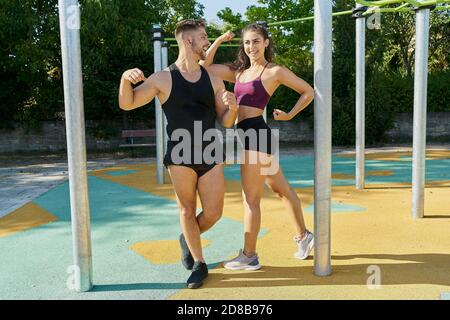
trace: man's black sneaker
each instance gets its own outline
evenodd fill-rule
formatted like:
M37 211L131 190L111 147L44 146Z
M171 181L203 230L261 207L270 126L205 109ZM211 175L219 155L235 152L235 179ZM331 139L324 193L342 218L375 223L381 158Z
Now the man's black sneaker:
M191 254L187 244L185 238L183 234L181 234L179 238L179 241L181 249L181 261L184 267L188 270L192 270L194 264L194 260Z
M187 287L191 289L195 289L201 287L203 283L203 281L208 275L208 269L206 263L196 261L198 262L195 262L192 270L192 274L190 276L187 281Z

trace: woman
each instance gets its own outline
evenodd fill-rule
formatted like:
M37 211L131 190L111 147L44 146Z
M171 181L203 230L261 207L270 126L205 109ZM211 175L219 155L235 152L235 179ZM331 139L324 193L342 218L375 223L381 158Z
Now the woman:
M222 42L230 40L234 35L229 32L218 38L208 50L205 61L201 62L211 72L224 80L235 83L234 91L239 105L237 128L245 133L252 129L257 130L257 145L244 139L243 163L241 165L241 178L245 211L244 218L245 242L237 257L224 263L225 268L233 270L257 270L261 268L256 251L257 237L260 229L261 217L260 199L263 191L264 183L280 197L293 221L296 233L294 240L298 247L294 256L299 259L307 259L313 246L313 235L305 226L300 200L296 193L286 180L280 167L278 167L276 173L264 174L263 170L268 161L276 161L274 156L275 150L271 150L271 137L270 130L262 115L271 96L280 85L284 85L298 92L301 96L289 113L276 109L272 112L275 120L282 121L290 120L301 111L313 100L314 90L310 85L286 68L272 63L273 53L272 43L267 31L263 26L256 24L250 24L241 31L241 44L236 61L230 65L218 65L212 64L215 53ZM262 136L258 133L265 130L267 134ZM248 161L256 157L257 161Z

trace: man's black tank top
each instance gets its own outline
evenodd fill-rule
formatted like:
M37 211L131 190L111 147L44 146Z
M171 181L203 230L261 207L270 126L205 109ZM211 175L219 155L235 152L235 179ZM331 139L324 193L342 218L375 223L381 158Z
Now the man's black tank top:
M206 130L215 128L216 113L215 108L215 97L213 88L207 71L200 65L201 77L197 82L193 83L188 81L183 77L175 64L169 66L172 82L172 87L169 97L162 107L167 119L167 125L166 130L169 138L168 140L167 153L179 142L171 139L173 131L179 129L185 129L190 133L191 139L192 153L195 148L203 150L211 141L194 140L194 121L201 122L201 137ZM166 154L166 157L170 154Z

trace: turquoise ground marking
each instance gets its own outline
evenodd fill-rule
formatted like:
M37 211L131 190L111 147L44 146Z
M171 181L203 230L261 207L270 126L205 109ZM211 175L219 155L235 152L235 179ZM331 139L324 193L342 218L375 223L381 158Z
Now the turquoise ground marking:
M445 292L447 293L441 293L441 300L450 300L450 292Z
M60 298L81 299L164 299L185 287L185 282L189 274L180 263L160 265L154 264L128 248L135 243L152 240L176 240L180 232L176 202L100 178L89 176L92 247L95 289L90 293L76 294L66 289L67 276L66 270L72 263L72 250L68 183L64 183L38 198L34 202L59 218L59 221L9 236L0 238L0 248L9 248L3 252L0 261L0 283L5 284L0 287L0 298L5 299L56 299ZM211 229L202 236L212 242L205 249L205 258L212 268L239 250L243 242L243 226L241 222L224 217ZM262 235L266 234L267 230L262 230Z
M67 269L72 263L72 247L68 182L51 190L38 198L34 202L59 218L58 221L5 237L0 238L0 248L9 248L1 251L0 268L0 299L163 299L183 288L189 273L179 264L155 265L128 248L131 244L144 241L176 239L179 233L178 210L175 202L167 199L96 177L89 177L89 192L91 209L94 276L95 287L93 292L81 294L71 292L66 289ZM243 242L243 226L241 222L223 217L220 222L202 236L212 242L205 249L205 256L210 266L214 266L238 251ZM287 179L295 186L313 186L313 157L303 157L291 156L279 160ZM366 161L366 170L389 169L394 171L394 176L382 177L367 177L368 182L382 183L387 181L398 182L411 182L411 163L407 161L372 161ZM450 159L427 160L426 175L427 181L440 180L450 180ZM354 174L354 160L343 158L333 157L333 173ZM225 167L227 179L240 180L239 165ZM345 204L332 204L332 210L336 212L350 208ZM344 181L333 181L333 185L354 184L352 180ZM356 206L352 206L351 211L359 211ZM267 234L267 230L262 230L260 236Z
M118 171L115 171L105 172L105 174L117 177L118 176L123 176L135 173L138 172L135 170L122 170Z
M427 160L426 163L427 168L426 171L426 180L429 181L446 181L450 180L450 159L439 159L435 160ZM428 167L432 167L429 170Z
M355 205L351 205L349 204L332 202L331 205L331 212L334 213L356 212L360 212L368 210L366 208ZM314 205L312 204L305 208L305 213L314 213Z
M366 180L366 184L410 183L412 179L412 165L411 161L397 161L365 160ZM313 156L287 156L280 159L280 165L289 183L295 188L314 187L314 160ZM441 159L437 160L426 160L426 181L435 181L450 180L450 159ZM333 156L332 161L332 173L337 174L355 175L355 160L353 159L340 156ZM239 165L230 165L225 167L225 177L229 180L240 181L240 169ZM349 186L355 184L355 179L332 179L332 186ZM370 171L391 170L393 175L387 176L369 176Z
M280 164L285 176L293 187L297 188L314 187L314 156L287 156L280 159ZM333 167L333 173L337 173L354 174L353 169L349 165L354 164L354 161L343 158L334 157L332 165ZM236 165L225 166L225 175L226 179L240 181L240 166L236 164ZM333 185L350 185L354 184L354 180L350 179L333 179Z

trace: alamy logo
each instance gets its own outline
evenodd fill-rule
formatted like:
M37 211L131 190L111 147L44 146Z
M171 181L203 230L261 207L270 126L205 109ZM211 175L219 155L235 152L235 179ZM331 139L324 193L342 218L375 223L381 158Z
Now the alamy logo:
M226 129L225 140L221 131L215 128L209 129L202 131L202 121L195 121L194 126L193 135L189 130L180 128L173 131L171 136L169 137L170 141L174 145L170 152L170 157L173 164L206 164L221 163L225 161L229 164L231 163L246 164L261 164L261 175L272 175L277 173L279 168L279 133L277 129L270 130L266 129L250 129L245 131L241 129ZM245 157L241 157L244 149L250 150ZM232 155L232 159L228 158L224 159L224 154L228 156ZM237 148L235 149L235 141L237 141ZM233 142L224 144L224 141Z
M72 265L67 268L66 273L70 275L67 279L66 283L67 289L74 291L80 288L80 270L79 266L75 265Z
M381 13L379 8L378 8L374 10L375 12L367 18L367 20L366 24L368 29L372 30L377 29L381 29Z
M379 266L375 265L370 265L367 269L367 273L372 275L368 276L367 282L367 286L369 290L376 290L381 289L381 270Z
M68 29L71 30L79 30L80 28L80 10L78 5L72 5L67 8L67 17L66 24Z

